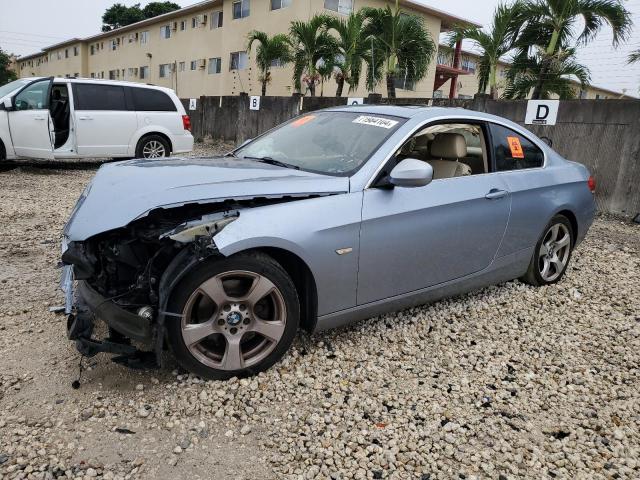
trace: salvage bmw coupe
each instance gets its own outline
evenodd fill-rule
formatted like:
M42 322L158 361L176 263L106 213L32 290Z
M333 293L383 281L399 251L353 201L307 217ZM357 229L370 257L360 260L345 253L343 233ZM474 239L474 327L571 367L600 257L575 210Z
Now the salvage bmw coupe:
M575 246L584 238L594 218L594 183L585 166L566 160L529 131L506 119L461 109L385 106L354 106L323 110L297 117L218 158L137 159L102 166L79 199L64 230L62 262L69 336L85 356L107 351L132 360L143 350L159 361L167 345L184 368L205 378L222 379L264 371L285 355L299 329L321 330L517 278L536 287L561 280ZM111 334L105 339L93 338L95 320L105 321Z

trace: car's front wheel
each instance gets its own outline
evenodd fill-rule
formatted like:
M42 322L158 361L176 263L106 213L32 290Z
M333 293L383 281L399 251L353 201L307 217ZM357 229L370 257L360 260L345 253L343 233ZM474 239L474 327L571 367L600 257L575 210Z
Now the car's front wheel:
M166 139L159 135L149 135L142 138L138 143L136 150L136 158L158 158L170 156L171 149Z
M167 325L168 340L178 362L187 370L205 378L220 379L250 375L266 370L281 358L291 345L299 325L299 303L295 287L287 274L277 262L267 255L255 252L205 261L188 274L175 289L169 305L171 311L181 316L169 318Z
M566 271L571 255L574 244L574 235L573 228L570 221L564 215L555 215L547 226L537 244L527 272L521 279L526 283L536 286L548 285L560 281Z

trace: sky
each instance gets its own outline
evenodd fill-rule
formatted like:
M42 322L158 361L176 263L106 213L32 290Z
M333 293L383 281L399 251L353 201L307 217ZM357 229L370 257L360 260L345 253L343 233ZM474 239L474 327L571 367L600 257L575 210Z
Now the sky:
M99 32L101 25L101 17L105 9L118 1L130 5L136 3L147 4L147 0L0 0L0 49L22 55L38 52L43 47L69 38L90 36ZM600 34L597 39L586 47L579 49L579 61L588 66L591 71L591 82L595 85L617 91L623 91L636 96L640 95L640 63L630 66L626 62L629 52L640 47L640 0L625 0L626 8L632 12L635 25L634 31L628 43L614 50L611 45L612 34L605 28ZM500 0L418 0L424 4L476 22L488 26L491 21L493 10ZM199 0L173 0L183 7L197 2Z

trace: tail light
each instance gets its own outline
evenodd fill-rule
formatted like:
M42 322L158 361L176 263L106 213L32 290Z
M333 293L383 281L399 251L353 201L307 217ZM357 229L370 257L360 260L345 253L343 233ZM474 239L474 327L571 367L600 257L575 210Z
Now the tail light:
M190 117L187 115L182 115L183 126L184 130L191 131L191 124Z
M595 180L593 176L589 176L587 183L588 187L591 192L591 193L595 193L596 189L596 184Z

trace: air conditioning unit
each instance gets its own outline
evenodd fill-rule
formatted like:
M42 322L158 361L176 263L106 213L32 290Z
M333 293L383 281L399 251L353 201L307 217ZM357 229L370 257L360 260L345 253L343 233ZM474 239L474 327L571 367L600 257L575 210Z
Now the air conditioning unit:
M198 62L199 68L201 69L205 69L206 67L206 59L200 59Z
M176 21L172 23L172 29L173 31L177 31L178 27L178 22Z

